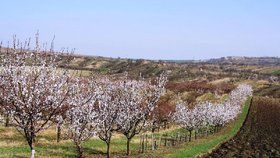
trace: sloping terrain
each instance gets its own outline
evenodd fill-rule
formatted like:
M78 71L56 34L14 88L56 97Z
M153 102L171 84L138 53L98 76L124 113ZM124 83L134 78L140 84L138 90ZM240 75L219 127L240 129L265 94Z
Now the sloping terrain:
M223 144L216 150L206 157L213 158L217 158L224 157L222 158L243 157L280 157L280 99L275 99L260 97L254 97L250 109L248 116L245 121L243 126L239 132L234 138L227 142Z

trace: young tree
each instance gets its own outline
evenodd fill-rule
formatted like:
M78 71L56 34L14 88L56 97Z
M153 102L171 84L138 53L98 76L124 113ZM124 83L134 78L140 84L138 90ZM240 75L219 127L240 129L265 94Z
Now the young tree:
M78 153L77 157L81 158L83 155L83 150L81 142L87 140L96 134L97 130L97 119L99 115L96 111L96 104L101 92L97 84L92 79L88 78L84 78L80 77L81 78L76 78L74 82L72 82L73 93L71 98L68 99L69 105L69 109L66 113L64 121L64 126L67 127L68 133L67 135L72 139L76 147Z
M199 120L196 116L193 110L189 108L185 105L183 103L179 103L176 107L175 112L173 117L174 121L180 125L189 132L189 141L191 141L192 133L192 131L196 128L199 121Z
M6 112L9 113L12 120L11 124L17 128L25 137L31 149L31 158L35 157L35 149L34 142L38 133L49 127L51 118L52 120L58 113L60 109L66 106L66 101L71 91L68 81L70 77L69 73L63 70L59 70L56 64L54 54L52 54L53 50L53 45L51 48L50 53L41 53L37 34L36 39L36 46L35 51L32 51L28 48L17 48L18 43L14 40L14 49L8 49L7 53L2 57L0 77L0 94L2 98L3 104L1 104L1 109L5 109ZM29 48L29 43L24 44Z
M151 111L153 111L159 98L164 91L164 87L167 80L166 76L162 74L159 78L157 78L156 84L153 85L143 81L125 80L120 86L122 90L120 97L120 110L118 115L117 122L118 131L125 135L127 139L127 155L130 155L130 141L135 135L140 133L146 122L147 118Z
M174 114L175 110L175 105L172 104L169 100L169 98L163 98L162 96L158 102L157 106L155 108L151 113L150 117L148 118L151 125L152 131L153 133L157 129L159 130L162 125L164 129L165 129L168 123L172 121L171 116Z
M253 91L251 86L246 84L240 84L239 86L232 91L231 92L229 95L229 99L227 100L228 104L229 104L233 106L240 107L241 110L241 105L242 107L244 101L246 100L248 96L252 96L252 91Z
M106 143L107 147L107 157L109 158L110 156L110 147L111 139L113 132L117 130L116 127L116 123L120 108L119 109L120 103L120 98L121 90L119 86L118 82L109 81L108 79L103 79L100 86L101 90L102 91L100 96L98 99L98 105L96 109L97 117L96 122L97 120L97 135L100 139Z
M208 129L212 122L212 118L211 109L213 108L213 104L209 102L201 102L203 103L199 103L194 107L193 112L196 116L195 116L197 120L197 125L196 129L206 129L208 132ZM196 137L196 131L195 133L195 139Z

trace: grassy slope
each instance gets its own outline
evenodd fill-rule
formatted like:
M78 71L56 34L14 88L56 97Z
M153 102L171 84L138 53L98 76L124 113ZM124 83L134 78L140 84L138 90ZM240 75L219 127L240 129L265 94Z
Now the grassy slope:
M180 158L180 157L184 158L189 157L193 157L206 153L210 152L213 148L217 147L220 143L224 142L235 136L241 127L247 115L249 109L251 98L248 98L246 102L242 112L240 115L237 120L230 124L229 124L218 133L210 136L206 138L200 139L196 141L187 144L177 149L173 149L171 154L167 154L169 155L166 157L173 158Z

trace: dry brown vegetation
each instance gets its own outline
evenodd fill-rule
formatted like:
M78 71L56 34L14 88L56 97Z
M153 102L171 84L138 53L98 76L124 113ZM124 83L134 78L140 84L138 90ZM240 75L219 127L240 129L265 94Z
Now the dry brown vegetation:
M191 91L195 91L203 93L207 93L208 92L221 94L228 93L234 89L236 87L232 84L226 83L214 84L216 85L206 82L208 81L185 81L187 82L172 83L168 83L166 86L167 89L173 91L178 92Z

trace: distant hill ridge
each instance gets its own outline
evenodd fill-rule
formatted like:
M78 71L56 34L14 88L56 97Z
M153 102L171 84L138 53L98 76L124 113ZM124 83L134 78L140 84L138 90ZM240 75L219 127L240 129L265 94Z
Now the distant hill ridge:
M108 64L112 66L115 66L111 64L115 64L117 65L121 63L123 64L126 63L132 63L145 64L149 63L160 64L211 64L223 64L228 65L226 64L235 65L250 65L273 66L280 66L280 58L278 57L257 57L235 56L230 56L226 57L216 58L205 60L183 60L185 59L179 60L160 60L140 59L118 58L106 57L90 55L76 54L70 54L70 56L67 54L62 53L61 56L62 60L61 62L64 67L67 62L67 67L78 67L84 69L98 69L103 66L101 65ZM1 53L3 52L7 52L7 48L3 47L1 49Z
M236 56L229 56L227 57L223 57L215 59L210 59L206 61L207 63L218 64L228 64L245 65L264 65L275 66L279 66L280 64L280 58L278 57L254 57Z

